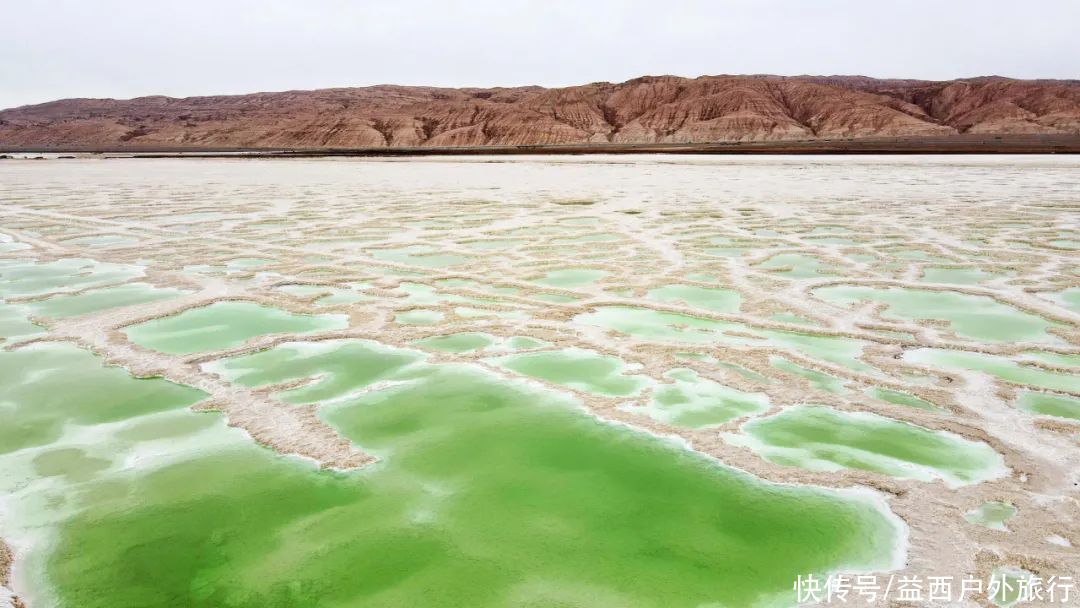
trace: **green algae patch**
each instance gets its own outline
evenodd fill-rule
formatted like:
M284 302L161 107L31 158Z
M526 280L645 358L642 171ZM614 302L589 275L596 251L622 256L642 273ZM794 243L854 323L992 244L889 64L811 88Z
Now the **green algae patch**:
M352 474L323 471L243 442L135 475L124 475L80 492L81 509L62 523L43 560L45 575L60 604L84 607L169 605L258 607L355 606L491 607L513 605L613 605L642 607L788 605L795 575L839 569L882 570L903 563L895 551L906 535L901 523L865 494L770 484L650 436L596 421L565 399L464 366L418 364L390 377L408 380L332 402L322 408L324 418L362 448L384 458L378 466ZM300 381L322 372L294 366L312 353L288 347L257 386ZM354 340L370 353L354 367L403 352ZM265 362L243 357L252 368Z
M1015 406L1023 410L1035 414L1052 416L1076 420L1080 420L1080 399L1062 395L1057 395L1033 391L1022 391L1016 401Z
M26 304L28 308L35 316L58 318L64 318L93 313L112 308L144 303L175 297L189 292L179 289L158 287L145 283L130 283L111 287L91 290L77 294L56 296Z
M1008 531L1005 522L1011 518L1017 513L1017 509L1012 505L1007 503L995 501L989 501L982 504L977 508L967 512L964 516L965 520L970 523L1001 531Z
M1076 393L1080 392L1080 378L1074 375L1058 373L1030 366L1023 366L1005 357L973 352L926 348L905 352L903 359L910 362L925 364L947 369L957 369L982 372L1012 383L1034 386L1038 388Z
M762 412L770 406L767 396L762 393L746 393L700 377L694 371L687 369L674 369L664 375L671 383L658 385L654 390L647 405L630 409L661 421L689 428L700 428L722 424L736 418Z
M1020 311L986 296L978 296L953 292L894 288L882 289L852 286L833 286L815 289L813 295L830 302L848 304L867 300L885 303L888 307L883 316L887 318L917 320L940 320L948 322L951 330L958 336L970 339L992 342L1035 341L1060 341L1045 331L1055 324L1040 317Z
M748 446L767 461L814 470L858 469L876 472L899 478L929 481L940 479L953 488L999 477L1007 473L1001 455L984 443L971 441L949 433L932 430L873 414L841 412L824 406L795 406L769 417L752 420L742 426L743 435L727 434L724 438L733 444Z
M886 402L907 407L911 407L928 411L942 412L947 411L927 401L907 393L879 387L870 387L864 392L871 397Z
M645 377L625 374L623 362L615 357L601 355L591 351L576 349L556 350L515 355L511 355L492 360L498 365L510 371L575 389L606 396L630 396L638 393L649 382Z
M140 346L170 354L188 354L237 347L253 337L269 334L292 333L305 333L346 328L348 319L343 315L301 315L248 302L219 302L203 307L190 309L173 316L152 320L128 327L123 330L130 341Z
M741 299L740 293L731 290L716 288L708 288L689 285L676 284L653 289L647 293L646 297L655 301L680 303L722 313L738 313Z
M41 446L57 441L67 424L86 425L120 421L134 416L186 407L204 398L205 394L198 390L155 378L133 379L123 368L103 367L99 358L72 345L59 343L41 343L10 351L0 351L0 454L35 446Z
M39 453L33 460L33 465L36 473L42 477L63 476L74 482L81 482L93 478L96 474L110 466L111 462L105 459L88 456L84 450L76 448L63 448Z

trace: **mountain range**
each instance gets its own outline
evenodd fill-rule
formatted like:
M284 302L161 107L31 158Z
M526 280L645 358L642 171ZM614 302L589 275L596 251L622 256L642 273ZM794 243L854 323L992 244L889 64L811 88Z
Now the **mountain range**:
M0 146L139 148L155 146L205 148L355 148L573 144L634 144L817 140L881 137L938 137L962 134L1080 134L1080 80L1019 80L1000 77L983 77L945 81L878 79L860 76L752 76L647 76L620 83L602 82L570 87L448 88L394 85L179 98L152 96L129 99L68 99L0 111Z

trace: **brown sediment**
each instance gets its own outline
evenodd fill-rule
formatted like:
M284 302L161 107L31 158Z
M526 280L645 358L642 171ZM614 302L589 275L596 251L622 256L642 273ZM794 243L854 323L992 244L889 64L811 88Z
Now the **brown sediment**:
M5 587L9 587L11 583L11 572L14 561L14 556L13 552L4 541L0 538L0 586Z
M114 161L72 176L14 172L18 189L0 191L2 232L34 246L0 257L41 261L78 256L116 263L146 263L146 276L135 280L190 290L184 296L67 319L40 319L50 332L39 339L73 341L140 376L157 375L207 391L209 398L196 408L214 408L264 446L345 470L374 461L320 419L315 407L282 404L271 394L292 384L245 390L205 371L202 364L296 341L366 339L406 349L422 338L459 332L531 337L547 342L533 351L581 347L638 366L625 372L663 383L665 372L678 366L733 388L768 395L771 415L794 403L820 403L843 411L875 413L988 444L1003 455L1008 475L961 489L859 471L817 472L775 465L723 440L720 433L737 432L745 417L704 429L686 429L626 408L649 397L612 398L529 380L572 395L596 417L683 442L692 449L769 481L879 490L910 528L911 547L903 574L963 576L1006 564L1070 574L1080 570L1076 551L1044 542L1047 533L1080 539L1080 475L1070 463L1080 456L1073 422L1030 415L1011 406L1017 384L909 362L900 357L909 349L929 347L1014 357L1030 350L1080 355L1080 316L1053 299L1054 292L1080 285L1071 251L1037 246L1072 227L1060 210L1075 208L1075 162L1031 160L1042 182L990 188L980 183L1011 166L956 161L952 165L852 164L842 174L871 182L884 169L893 183L863 183L840 195L819 160L737 164L733 173L715 159L649 160L619 158L579 161L532 159L485 167L474 161L424 164L424 172L393 161L295 161L270 163L157 161L165 176L148 176L143 161ZM224 300L248 301L305 314L348 313L350 328L303 336L271 334L222 351L174 357L131 345L121 331L127 325ZM1055 342L984 343L952 335L947 322L883 319L883 305L836 306L813 298L813 289L836 284L901 287L983 296L1056 322ZM723 336L743 336L744 344L696 344L640 339L574 322L575 317L604 306L631 306L768 329L860 341L865 372L752 339L753 333L734 329ZM741 295L739 314L644 298L650 289L669 284L730 288ZM811 254L837 275L793 280L756 265L781 252ZM432 268L372 258L372 252L411 245L468 258L463 266ZM1019 510L1005 533L964 522L963 514L988 500L1007 501ZM838 378L850 388L843 396L824 391L769 366L772 355ZM978 287L920 282L928 267L980 268L997 275ZM318 293L297 298L278 289L286 284L350 289L371 299L353 303L317 305ZM593 267L609 274L592 284L568 288L535 284L548 270ZM474 365L506 378L521 379L488 361L496 352L428 353L431 361ZM862 390L879 386L921 397L946 411L928 411L872 400ZM271 263L219 275L192 272L187 265L223 265L238 257L267 259ZM813 226L845 227L856 245L830 245L805 238ZM738 259L705 254L716 234L735 239L750 251ZM135 245L77 246L71 239L107 233L138 237ZM444 321L428 326L393 323L400 312L423 309L443 313ZM523 318L466 317L457 308L522 313ZM951 261L895 260L892 253L916 249ZM556 238L617 234L614 241L555 244ZM1022 360L1023 366L1075 375L1076 367ZM933 174L926 188L906 183L914 165ZM733 363L768 378L764 385L716 363ZM483 250L473 244L510 239L519 243L509 250ZM432 288L432 298L411 296L400 288L404 282ZM775 313L796 314L813 325L771 319ZM195 213L216 213L224 217L207 222L183 219ZM707 354L716 361L680 360L679 352ZM574 297L567 303L544 302L542 294ZM775 180L787 180L799 187L775 191ZM393 180L356 171L373 167ZM856 252L874 258L864 263L846 257ZM551 203L589 199L590 205Z
M14 553L8 545L0 538L0 594L13 587L12 574L15 558ZM26 608L26 605L19 596L12 593L10 596L10 602L11 608Z

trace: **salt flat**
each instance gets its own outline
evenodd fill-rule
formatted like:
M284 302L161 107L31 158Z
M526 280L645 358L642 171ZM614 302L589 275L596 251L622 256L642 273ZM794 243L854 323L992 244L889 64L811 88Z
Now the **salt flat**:
M0 168L0 536L12 551L0 553L0 584L32 605L445 606L569 605L598 606L789 605L796 575L836 572L965 577L1021 568L1045 578L1080 574L1080 254L1080 160L1068 157L551 157L361 160L144 159L4 161Z

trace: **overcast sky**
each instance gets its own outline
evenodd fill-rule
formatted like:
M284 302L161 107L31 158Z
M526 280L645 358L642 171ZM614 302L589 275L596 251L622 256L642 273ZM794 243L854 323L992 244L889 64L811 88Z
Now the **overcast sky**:
M624 1L434 0L184 0L177 3L153 0L0 0L0 108L69 97L131 97L153 94L180 96L392 83L449 86L539 85L553 86L623 80L646 74L848 74L935 79L994 74L1025 78L1080 78L1080 0L908 0L902 3L873 0L628 0Z

